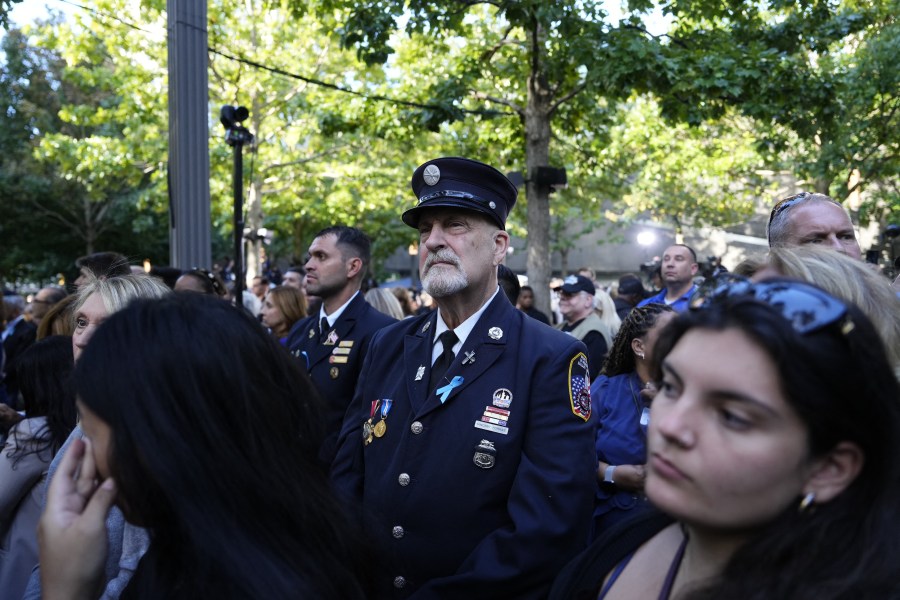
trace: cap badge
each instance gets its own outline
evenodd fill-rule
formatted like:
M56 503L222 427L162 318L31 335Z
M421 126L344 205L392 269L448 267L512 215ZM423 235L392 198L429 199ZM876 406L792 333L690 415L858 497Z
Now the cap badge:
M496 207L496 206L495 202L491 201L489 202L489 206L491 209L495 209Z
M572 275L570 275L564 280L564 284L570 285L578 283L578 280L576 276Z
M432 164L427 166L424 170L423 174L423 178L426 184L430 186L436 185L440 180L440 169L435 165Z

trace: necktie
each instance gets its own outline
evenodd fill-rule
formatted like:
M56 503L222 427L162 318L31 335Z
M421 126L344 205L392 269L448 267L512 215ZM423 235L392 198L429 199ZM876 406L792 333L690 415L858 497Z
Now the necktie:
M458 342L458 338L452 330L447 330L438 337L443 346L443 352L437 359L432 367L429 382L429 389L432 393L436 389L455 357L452 350L453 346Z
M327 317L322 317L320 324L320 329L319 336L320 342L326 340L326 335L330 327L328 321Z

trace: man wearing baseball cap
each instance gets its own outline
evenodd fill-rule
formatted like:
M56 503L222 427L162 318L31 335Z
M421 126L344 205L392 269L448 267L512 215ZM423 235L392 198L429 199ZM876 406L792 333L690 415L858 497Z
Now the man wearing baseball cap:
M582 343L540 323L515 309L498 287L497 269L510 243L504 225L518 191L498 170L477 161L454 157L431 160L416 169L411 182L418 204L401 215L404 223L419 230L420 274L424 288L436 300L437 311L389 326L376 335L366 359L353 402L345 418L339 449L332 471L335 486L360 509L362 523L381 561L375 598L544 598L557 571L585 545L595 483L587 356Z
M563 285L554 289L559 295L559 309L564 321L555 327L582 341L587 348L591 380L595 379L599 373L608 350L608 346L603 335L604 326L599 316L594 309L594 303L596 290L592 281L587 277L580 275L571 275L564 280Z
M613 301L620 320L624 320L635 306L644 299L647 293L640 278L634 274L626 274L619 278L616 297Z

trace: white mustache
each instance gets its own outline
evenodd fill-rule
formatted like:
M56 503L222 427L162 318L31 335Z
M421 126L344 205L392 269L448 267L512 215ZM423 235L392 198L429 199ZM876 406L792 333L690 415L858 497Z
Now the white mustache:
M435 262L446 262L458 267L460 266L460 259L452 250L445 248L437 251L437 252L429 254L424 264L424 271L428 271Z

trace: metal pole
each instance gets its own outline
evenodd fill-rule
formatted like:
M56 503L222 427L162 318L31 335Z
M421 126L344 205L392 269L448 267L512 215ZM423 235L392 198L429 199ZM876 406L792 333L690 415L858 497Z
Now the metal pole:
M211 231L209 182L207 48L207 3L194 0L168 0L169 116L169 154L168 187L170 203L170 264L181 269L211 266Z
M243 142L234 143L234 160L233 183L234 205L233 209L234 229L234 270L235 278L234 293L236 305L241 306L243 301L242 293L246 285L243 269L243 232L244 228L243 209L243 185L242 181L243 165L242 156Z
M234 290L235 302L239 307L243 302L243 291L246 286L243 270L243 232L244 228L243 209L243 173L242 152L244 144L253 142L253 135L245 128L239 124L248 118L249 113L246 107L225 105L220 110L220 121L226 130L226 142L234 148L233 190L234 196L233 216L234 233L234 269L235 281Z

